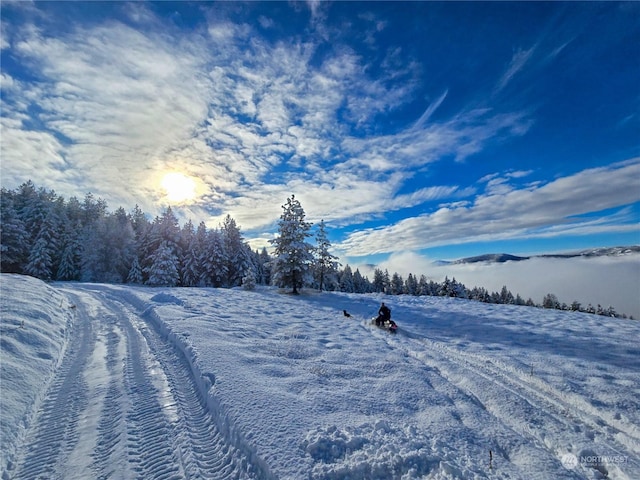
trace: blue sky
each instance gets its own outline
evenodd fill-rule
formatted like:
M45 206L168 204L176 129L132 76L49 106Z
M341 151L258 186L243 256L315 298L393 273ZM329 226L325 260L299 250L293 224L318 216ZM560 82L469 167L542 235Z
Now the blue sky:
M66 197L90 192L107 200L110 209L139 207L154 216L170 203L181 218L216 226L230 213L254 248L267 246L287 197L295 193L312 223L325 219L333 245L343 264L418 262L425 259L453 259L490 252L527 254L640 243L640 3L558 2L220 2L48 2L38 3L2 1L1 61L2 65L2 187L14 188L29 179Z

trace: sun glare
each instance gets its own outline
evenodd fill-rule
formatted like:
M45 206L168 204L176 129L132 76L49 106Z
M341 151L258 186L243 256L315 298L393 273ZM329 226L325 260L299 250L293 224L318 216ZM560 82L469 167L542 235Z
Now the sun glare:
M196 198L196 183L193 178L178 172L171 172L164 175L161 182L161 186L166 193L167 200L170 202L179 203L191 201Z

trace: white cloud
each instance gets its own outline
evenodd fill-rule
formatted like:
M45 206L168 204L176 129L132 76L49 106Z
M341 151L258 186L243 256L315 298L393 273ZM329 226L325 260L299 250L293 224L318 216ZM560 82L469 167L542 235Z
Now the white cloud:
M448 93L448 90L445 90L443 94L430 104L425 111L418 120L414 123L414 128L423 128L433 114L439 107L445 99Z
M553 189L577 189L580 185L551 185L518 190L508 187L508 180L522 176L528 172L512 172L489 180L490 188L472 204L451 204L475 192L456 185L421 186L405 191L416 170L450 156L462 162L491 143L524 134L532 123L526 112L499 113L487 108L464 109L446 121L432 122L433 114L448 97L447 89L436 98L418 121L399 126L393 134L376 134L375 119L413 102L420 68L398 49L390 48L376 72L352 49L336 42L320 54L319 40L287 39L275 43L261 37L251 25L233 23L208 13L207 28L173 37L147 7L125 7L126 15L140 25L138 30L112 20L89 29L75 26L55 38L28 24L12 42L16 54L42 81L22 84L5 75L2 90L11 89L10 100L3 100L3 180L13 184L29 179L69 196L90 191L105 198L112 207L138 205L153 216L164 204L158 181L166 170L180 170L199 179L201 199L184 212L199 215L215 225L221 215L231 214L245 230L258 232L273 226L280 213L277 207L293 192L301 199L311 217L346 225L381 216L384 212L412 207L438 200L446 202L438 211L393 225L383 230L368 230L351 235L343 246L351 254L391 251L396 248L417 249L433 244L497 235L501 226L503 236L518 236L536 227L551 232L545 212L552 208L535 205L563 200ZM526 58L513 59L513 74ZM274 25L266 18L260 19L263 29ZM23 122L31 116L38 117L30 126ZM377 31L385 25L371 18ZM561 212L561 220L575 211ZM594 204L596 194L585 204Z
M519 50L515 52L507 69L497 84L497 91L501 90L505 88L517 74L521 71L532 56L536 49L536 46L533 47L527 50Z
M403 250L419 250L438 245L515 238L527 238L632 230L639 228L631 212L622 209L622 214L603 215L594 220L582 215L625 206L640 201L636 180L640 177L640 159L633 159L610 166L584 170L573 175L557 179L544 185L521 188L491 189L486 193L477 197L471 205L455 205L444 206L432 213L405 219L386 227L362 230L351 234L339 247L350 256L359 256Z
M72 174L76 183L119 204L132 205L136 202L152 208L159 193L146 183L149 170L166 151L189 138L194 127L206 116L206 86L198 74L199 60L160 36L147 36L122 24L113 22L90 30L74 30L64 37L50 38L34 30L16 43L16 52L38 67L48 81L23 86L23 97L32 103L25 105L25 110L35 104L40 111L37 120L45 126L41 129L14 125L5 129L3 137L3 159L14 176L24 175L38 182L39 172L50 172L61 169L60 164ZM41 149L41 145L28 140L17 146L18 138L45 138L58 155L35 155L33 149ZM17 172L20 164L26 164L24 169L31 172ZM45 178L44 184L54 183L58 189L59 184ZM60 193L77 194L77 185L74 190Z

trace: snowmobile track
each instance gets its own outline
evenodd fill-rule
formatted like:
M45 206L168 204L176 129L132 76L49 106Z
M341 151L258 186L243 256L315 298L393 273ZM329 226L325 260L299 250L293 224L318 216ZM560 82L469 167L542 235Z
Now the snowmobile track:
M147 389L156 390L155 398L160 398L162 402L148 407L137 416L128 417L127 424L141 426L129 433L129 447L149 443L147 439L140 438L141 432L151 429L154 433L150 443L157 442L148 452L137 446L133 452L133 458L139 459L138 469L145 473L142 478L231 479L269 478L269 474L252 462L222 434L215 419L201 395L189 364L184 355L154 329L153 322L146 322L132 305L110 292L103 292L103 302L109 305L111 310L119 312L128 338L131 354L141 356L141 351L148 350L147 363L152 363L141 369L128 369L126 377L144 399L148 396ZM166 382L164 392L157 392L157 385L145 384L144 373L160 370ZM163 426L155 417L159 412L170 419ZM126 364L137 365L145 360L140 357Z
M226 425L215 417L202 395L188 361L182 352L155 330L152 322L147 322L127 299L105 286L84 285L64 289L77 306L77 316L66 352L45 395L27 436L20 457L16 459L15 472L7 472L10 479L47 480L63 478L61 472L77 472L77 478L163 480L204 479L236 480L272 478L261 460L251 455L250 447L233 440L228 431L224 435L219 428Z
M88 324L74 325L72 334L79 339L67 349L58 369L57 375L49 386L48 391L36 415L35 423L32 427L32 434L26 439L27 443L22 451L22 461L18 460L18 470L12 478L31 480L56 478L57 466L64 462L78 441L77 427L79 414L87 404L87 392L81 373L85 368L96 338Z
M632 426L613 418L606 418L583 400L569 397L533 375L521 372L502 364L497 360L478 354L466 352L405 330L398 339L385 335L380 335L390 346L404 349L407 354L431 368L450 383L474 398L495 417L521 435L529 438L542 447L561 457L567 447L553 437L561 438L560 432L574 430L576 434L576 445L580 444L580 436L587 434L598 438L602 449L600 455L620 455L632 458L637 457L640 438ZM514 407L507 412L498 405L494 408L494 398L482 389L483 382L475 382L473 378L482 379L496 386L500 396L509 398L509 403ZM547 425L544 430L537 429L535 425ZM521 426L528 423L531 427L523 431ZM556 431L549 429L550 424L556 424ZM417 348L410 347L413 342L417 343ZM547 417L543 422L542 417Z

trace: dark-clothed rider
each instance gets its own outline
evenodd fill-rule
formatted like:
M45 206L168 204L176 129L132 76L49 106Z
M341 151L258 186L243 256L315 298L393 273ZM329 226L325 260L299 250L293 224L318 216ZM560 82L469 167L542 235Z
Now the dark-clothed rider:
M390 321L391 319L391 310L386 306L384 302L382 302L381 306L378 313L378 317L376 319L376 325L379 326L383 325L386 321Z

